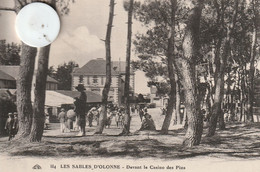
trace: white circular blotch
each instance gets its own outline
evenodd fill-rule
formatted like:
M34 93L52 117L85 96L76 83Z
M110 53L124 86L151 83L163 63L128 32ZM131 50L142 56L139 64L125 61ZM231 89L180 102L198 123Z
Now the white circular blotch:
M60 20L58 15L54 9L50 6L44 3L35 2L27 5L21 9L16 18L15 28L18 36L21 40L22 41L26 44L33 47L43 47L48 45L52 43L57 37L59 33L60 29Z

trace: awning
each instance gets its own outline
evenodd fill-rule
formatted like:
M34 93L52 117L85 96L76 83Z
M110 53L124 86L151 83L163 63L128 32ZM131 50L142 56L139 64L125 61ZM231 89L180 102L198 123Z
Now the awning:
M73 104L74 100L72 97L64 95L65 94L61 94L55 91L47 90L46 93L45 106L59 107L63 104ZM32 91L31 96L32 98L32 102L34 102L34 92Z

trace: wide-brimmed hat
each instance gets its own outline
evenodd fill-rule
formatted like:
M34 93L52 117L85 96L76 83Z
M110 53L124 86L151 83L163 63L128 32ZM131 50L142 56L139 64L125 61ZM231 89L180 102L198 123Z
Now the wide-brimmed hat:
M79 85L75 87L77 90L86 90L83 84L77 84Z

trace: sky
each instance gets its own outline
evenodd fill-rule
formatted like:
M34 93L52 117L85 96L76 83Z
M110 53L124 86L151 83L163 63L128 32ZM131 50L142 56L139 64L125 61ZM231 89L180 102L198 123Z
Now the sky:
M105 45L103 41L105 38L108 19L109 7L109 0L76 0L75 3L71 3L69 7L70 11L68 15L60 15L61 25L61 29L58 37L52 44L50 54L49 66L53 66L57 67L59 65L72 60L79 64L80 67L87 63L89 60L99 58L105 58ZM125 61L126 54L127 22L127 13L123 7L123 0L116 0L115 11L115 15L113 23L111 42L111 53L113 61ZM0 39L5 39L9 42L14 42L21 43L15 32L15 18L16 16L14 12L2 12L0 14L0 21L1 25L0 30ZM135 77L135 89L136 93L149 93L149 89L146 84L148 80L142 71L137 71ZM133 20L133 38L136 32L143 32L143 29L137 21ZM13 5L11 0L0 0L0 7L12 7ZM132 58L136 60L136 55L132 49Z
M71 3L69 7L71 12L68 15L60 16L61 24L61 29L58 38L52 44L50 54L49 66L57 67L59 65L72 60L79 64L80 67L87 63L89 60L99 58L105 58L105 46L103 40L105 39L107 22L108 22L109 0L75 0L75 3ZM126 53L127 21L127 13L123 7L123 0L115 0L116 3L115 8L115 15L113 23L111 46L112 60L117 61L125 61ZM1 25L0 30L0 40L5 39L9 42L14 42L21 43L15 32L15 18L16 16L14 12L0 12L0 21ZM146 84L148 80L142 71L137 71L135 77L135 89L136 93L149 93L149 89ZM145 29L140 26L142 25L133 19L133 38L136 33L145 31L143 30ZM12 7L12 0L0 0L0 7ZM132 59L137 59L136 54L132 50ZM260 69L260 63L259 61L256 68Z

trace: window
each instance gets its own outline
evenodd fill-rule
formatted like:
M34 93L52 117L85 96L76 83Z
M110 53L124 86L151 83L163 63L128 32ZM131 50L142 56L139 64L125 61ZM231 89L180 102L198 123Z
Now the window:
M100 88L92 88L91 91L100 91Z
M98 94L102 94L99 92L102 90L99 88L93 88L92 87L91 92Z
M97 76L93 76L93 83L98 83L98 80Z
M87 83L89 86L90 83L89 76L87 76Z
M101 85L105 84L104 83L104 77L102 75L101 80Z
M83 83L84 80L83 75L80 75L79 78L79 83Z

